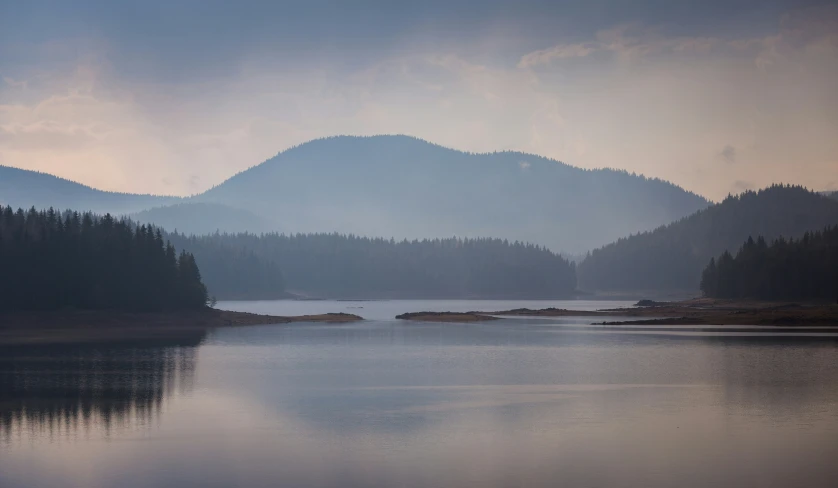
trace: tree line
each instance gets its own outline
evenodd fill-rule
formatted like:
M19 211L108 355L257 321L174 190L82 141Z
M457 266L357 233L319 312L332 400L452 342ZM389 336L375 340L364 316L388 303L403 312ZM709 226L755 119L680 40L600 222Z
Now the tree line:
M258 256L252 249L225 241L217 237L195 237L176 232L164 234L165 238L181 249L187 249L195 258L201 269L202 277L208 288L211 295L220 299L232 300L239 299L277 299L289 297L286 292L284 275L279 265L274 261Z
M179 309L195 309L204 307L208 299L208 293L193 255L185 250L177 254L174 246L164 241L161 230L124 220L117 220L109 214L103 216L72 211L60 212L53 209L38 211L33 208L28 211L0 207L0 310L52 310L65 308L152 311Z
M717 258L712 258L702 273L700 288L707 297L744 299L835 301L838 297L838 225L819 232L806 232L799 240L778 238L769 245L761 235L756 241L750 237L734 256L727 250Z
M630 236L591 252L578 267L580 288L586 290L648 291L653 290L697 290L702 271L712 257L719 256L722 252L735 250L750 236L762 235L767 241L781 237L798 238L808 231L838 223L838 202L798 186L774 185L768 188L727 197L724 201L681 220L655 230Z
M198 237L173 234L168 236L177 246L194 253L206 277L211 292L223 299L231 295L241 298L264 297L280 290L280 281L289 292L319 297L360 298L415 297L473 297L490 298L509 297L550 298L570 296L576 289L575 264L541 246L490 238L455 238L402 241L337 234L287 234L272 233L257 235L248 233L228 234L217 233ZM230 269L221 250L236 250L246 260L263 267L261 276L254 280L238 283L228 280L225 289L216 288L215 273L224 274L223 268Z

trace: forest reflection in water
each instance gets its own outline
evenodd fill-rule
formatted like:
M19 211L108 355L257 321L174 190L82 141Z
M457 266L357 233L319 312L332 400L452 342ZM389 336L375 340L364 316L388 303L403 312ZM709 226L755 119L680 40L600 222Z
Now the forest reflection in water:
M13 346L0 348L0 441L7 442L24 434L29 438L47 436L51 439L76 436L81 432L88 434L94 432L107 436L114 430L134 428L148 424L161 414L167 400L174 392L187 393L193 386L197 347L204 339L204 333L195 333L183 338L161 341L135 342L128 344L85 344Z
M219 329L202 338L172 343L18 348L1 352L0 486L12 488L82 486L133 488L195 486L294 486L305 487L558 486L834 486L838 475L838 345L834 337L790 336L683 335L676 331L583 330L547 321L498 320L487 324L414 324L388 320L372 320L353 324L266 326Z

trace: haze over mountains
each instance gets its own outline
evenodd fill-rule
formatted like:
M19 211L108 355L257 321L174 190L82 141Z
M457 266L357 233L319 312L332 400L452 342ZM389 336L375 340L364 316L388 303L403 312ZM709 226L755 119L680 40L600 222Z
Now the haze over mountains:
M48 174L4 166L0 166L0 204L26 208L33 206L40 208L72 209L87 210L99 213L125 214L140 211L151 207L165 205L181 201L181 197L132 194L103 191L78 183Z
M583 170L553 160L522 153L467 154L406 136L343 137L316 140L283 152L265 162L235 176L197 197L199 201L216 202L257 212L270 211L274 219L293 232L336 232L411 239L458 236L470 237L487 236L538 243L557 251L580 252L627 234L675 220L707 206L707 200L669 183L612 170Z
M0 200L10 205L88 209L98 212L131 213L139 220L195 234L225 231L339 232L359 235L415 239L445 237L492 237L537 243L558 252L581 253L634 232L649 230L695 212L710 204L706 199L667 182L611 169L585 170L542 157L516 152L468 154L407 136L341 137L315 140L290 149L231 178L204 193L186 199L102 192L52 176L5 168L0 175Z
M131 214L132 219L142 222L149 222L168 230L188 234L201 235L221 231L231 233L249 232L258 234L268 232L275 232L284 228L280 224L268 218L250 211L215 203L187 201L180 203L152 208Z
M757 192L746 192L715 205L668 182L615 170L585 170L541 157L515 152L472 154L445 148L408 136L338 137L312 141L288 150L221 183L201 194L186 198L105 192L46 174L0 166L0 203L21 207L76 209L123 215L182 234L270 233L272 242L285 242L275 233L306 234L300 242L355 242L353 235L389 239L427 239L476 237L525 242L576 255L595 249L578 265L578 282L581 290L600 292L697 291L701 272L713 256L736 249L750 236L768 239L796 237L838 222L838 201L835 193L815 193L800 187L776 186ZM280 270L292 270L299 257L267 250L255 257L255 236L230 235L211 242L221 250L202 252L195 240L189 242L197 257L237 255L237 263L209 266L212 282L241 282L243 270L265 268L265 277L249 288L236 285L229 290L214 286L222 296L278 296L284 292ZM339 295L347 290L328 289L324 284L305 285L306 270L299 270L290 284L302 291ZM343 266L367 268L372 264L358 264L377 253L334 257Z

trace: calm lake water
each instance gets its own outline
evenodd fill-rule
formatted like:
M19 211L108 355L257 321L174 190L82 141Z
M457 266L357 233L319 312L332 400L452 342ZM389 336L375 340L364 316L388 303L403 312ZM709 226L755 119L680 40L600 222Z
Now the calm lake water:
M333 487L572 487L838 486L838 337L834 334L717 333L661 327L626 330L585 326L591 319L506 319L484 324L425 324L394 321L396 313L425 310L456 311L555 306L590 309L623 306L624 302L383 301L377 302L219 302L219 308L280 314L350 311L371 320L358 324L262 326L222 330L169 343L0 348L0 487Z

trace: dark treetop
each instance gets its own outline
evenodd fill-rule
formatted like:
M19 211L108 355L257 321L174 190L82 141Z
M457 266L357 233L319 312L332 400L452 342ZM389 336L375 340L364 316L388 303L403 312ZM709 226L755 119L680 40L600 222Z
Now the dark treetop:
M173 246L165 242L160 231L144 225L137 226L126 220L115 220L110 214L98 217L90 213L66 212L62 214L52 209L38 212L34 208L26 212L6 207L0 210L0 310L51 310L65 308L152 311L178 309L192 309L204 307L207 300L207 292L192 254L182 251L178 257Z
M838 297L838 225L819 232L805 233L802 238L795 240L777 239L770 246L762 236L755 240L749 237L734 257L726 250L716 261L714 257L703 271L700 287L706 296L720 298L749 298L767 300L800 300L833 301Z

